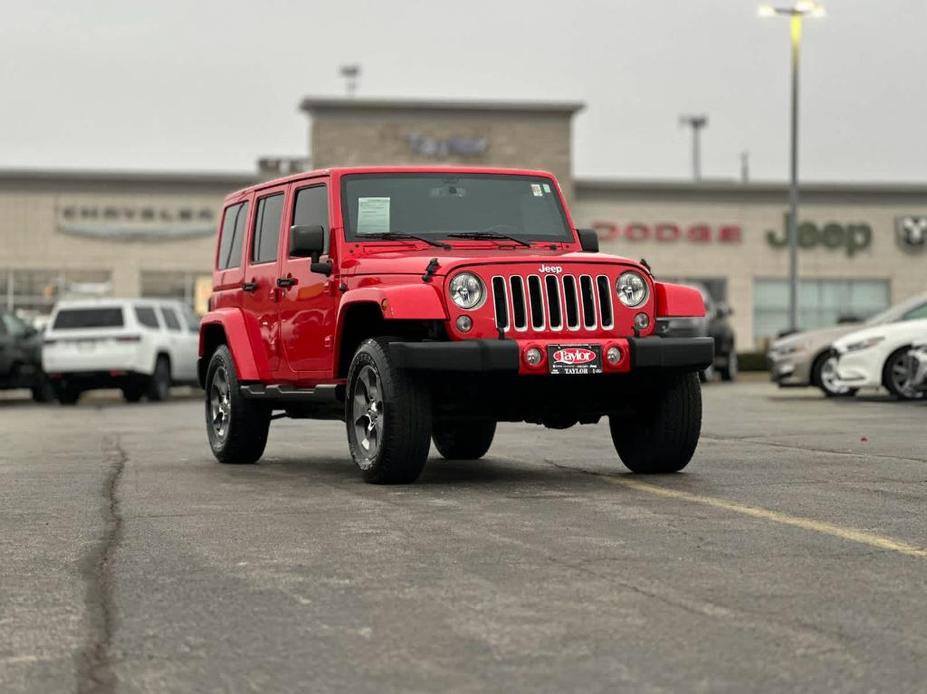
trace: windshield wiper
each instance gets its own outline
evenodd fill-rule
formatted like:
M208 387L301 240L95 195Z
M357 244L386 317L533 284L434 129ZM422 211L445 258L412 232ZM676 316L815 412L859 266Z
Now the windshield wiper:
M388 240L416 240L424 242L432 246L438 247L447 250L452 249L449 244L422 236L401 232L389 231L391 232L365 233L357 234L357 239L363 239L370 238Z
M530 243L511 235L490 231L473 231L471 232L455 232L446 234L447 237L470 239L508 240L526 247L531 247Z

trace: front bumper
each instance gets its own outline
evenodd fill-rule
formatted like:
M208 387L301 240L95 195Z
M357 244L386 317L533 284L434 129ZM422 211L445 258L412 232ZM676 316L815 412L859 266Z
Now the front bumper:
M546 359L536 366L529 366L524 358L525 350L536 346L545 355L547 346L572 344L578 346L599 345L604 355L608 347L618 347L623 355L617 364L603 363L603 373L626 373L640 369L656 368L697 371L712 365L714 354L714 340L709 337L681 338L652 337L640 338L586 339L517 340L513 339L494 340L478 339L447 342L394 342L390 344L390 353L399 368L412 370L466 372L504 372L528 375L543 375L549 371Z
M912 349L909 353L913 374L913 382L916 388L927 391L927 347Z
M807 352L793 352L785 354L779 354L771 351L767 356L767 362L770 374L770 379L781 387L798 387L811 385L811 375L812 355Z

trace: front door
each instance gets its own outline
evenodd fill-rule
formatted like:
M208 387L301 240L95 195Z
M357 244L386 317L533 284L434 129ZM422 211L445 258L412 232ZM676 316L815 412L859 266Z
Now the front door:
M331 276L310 271L310 258L289 258L289 233L287 233L287 252L283 253L281 276L291 285L280 290L280 331L289 368L299 375L324 377L331 374L333 366L334 329L336 324L336 283ZM287 230L291 225L322 225L326 234L326 244L321 257L323 261L329 259L330 246L329 187L325 178L295 183L290 198Z
M249 248L242 286L242 298L241 305L247 320L252 321L259 331L272 378L278 374L281 364L281 349L279 335L278 306L278 290L276 283L279 273L279 252L283 213L285 208L286 186L282 186L262 192L255 199L255 211L252 222Z

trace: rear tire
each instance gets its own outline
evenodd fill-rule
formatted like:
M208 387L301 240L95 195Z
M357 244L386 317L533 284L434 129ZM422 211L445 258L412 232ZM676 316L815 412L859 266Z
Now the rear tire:
M42 372L35 378L37 379L31 390L31 395L34 402L39 403L46 403L53 402L56 397L55 390L47 376Z
M374 338L362 343L355 354L348 371L345 417L349 449L366 482L377 484L405 484L414 482L421 474L428 457L432 430L429 392L426 383L408 372L397 368L389 353L390 338Z
M432 437L435 447L445 459L456 460L475 460L484 456L488 451L492 443L496 429L496 422L492 420L444 420L434 423Z
M266 446L269 430L271 411L260 403L242 397L231 353L225 345L220 345L210 359L205 382L205 411L208 440L213 454L221 464L252 464L260 459Z
M122 392L124 400L129 403L136 403L140 401L144 394L145 390L144 386L137 384L133 384L122 387Z
M56 398L61 405L72 406L77 404L83 392L72 386L65 385L56 389Z
M702 415L701 391L698 377L696 373L666 374L661 388L656 388L641 401L635 413L630 416L609 415L609 424L613 443L622 462L633 472L647 474L673 473L683 469L691 459L698 444Z
M170 396L171 374L170 362L167 357L163 355L159 355L156 361L155 368L149 380L147 388L147 396L150 401L155 402L160 402L168 400Z

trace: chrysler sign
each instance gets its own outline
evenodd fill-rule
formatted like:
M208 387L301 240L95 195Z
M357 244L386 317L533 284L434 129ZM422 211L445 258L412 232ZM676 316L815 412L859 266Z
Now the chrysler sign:
M57 227L60 232L69 235L120 241L153 241L170 240L211 235L215 232L215 211L210 207L187 205L120 203L103 204L82 202L78 203L65 202L59 204L57 210Z

